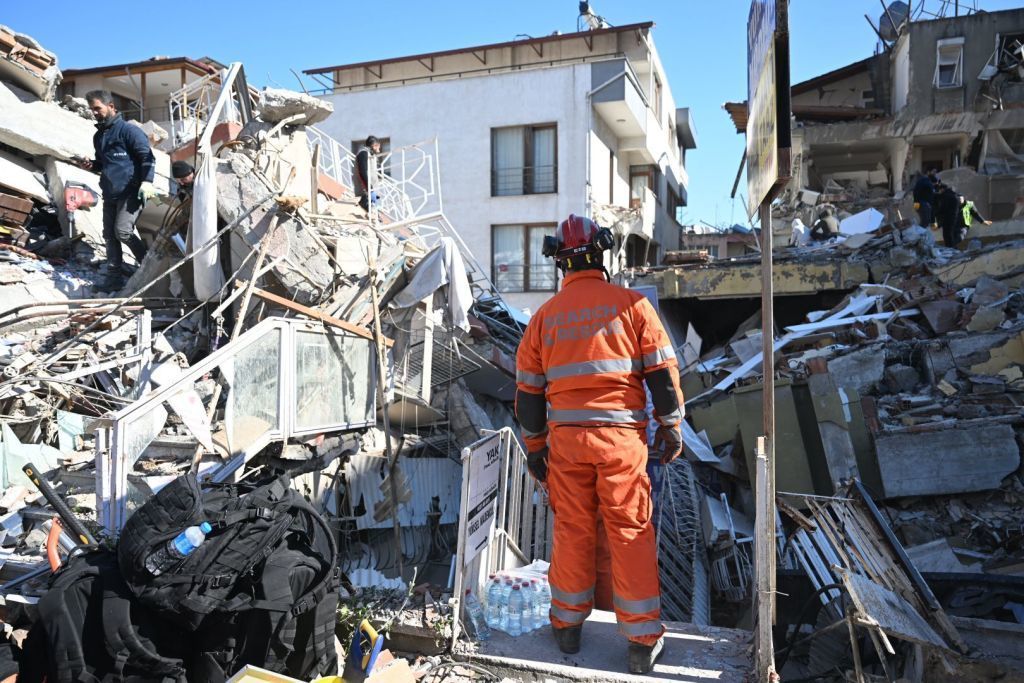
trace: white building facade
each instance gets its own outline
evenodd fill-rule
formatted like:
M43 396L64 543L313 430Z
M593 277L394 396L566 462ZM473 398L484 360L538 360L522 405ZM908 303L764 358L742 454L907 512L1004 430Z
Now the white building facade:
M650 34L653 24L647 23L371 62L310 70L330 88L324 97L334 104L334 114L318 127L345 145L375 134L391 150L437 137L444 212L509 304L533 311L558 288L554 264L540 254L542 241L570 213L589 215L616 233L617 247L609 265L613 269L659 263L665 250L679 248L678 209L686 204L685 152L697 146L689 109L677 109Z

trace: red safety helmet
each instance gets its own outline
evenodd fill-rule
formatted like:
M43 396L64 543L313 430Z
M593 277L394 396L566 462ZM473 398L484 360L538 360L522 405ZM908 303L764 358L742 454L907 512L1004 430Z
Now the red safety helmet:
M614 240L610 230L600 227L592 220L586 217L570 214L570 216L560 224L554 236L545 237L541 252L546 256L554 257L560 266L572 269L590 266L601 261L600 253L612 247Z

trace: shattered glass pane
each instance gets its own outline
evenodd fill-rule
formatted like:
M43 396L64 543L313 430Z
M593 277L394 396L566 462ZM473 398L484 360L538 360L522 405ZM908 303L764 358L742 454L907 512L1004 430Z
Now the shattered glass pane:
M224 374L230 381L228 450L233 454L238 453L267 432L280 428L280 399L279 394L281 357L281 331L275 328L235 355L230 371Z
M119 452L129 467L135 463L154 439L159 435L166 423L168 413L162 404L156 406L151 410L133 418L129 418L118 425L119 435Z
M296 430L341 428L374 422L372 393L373 383L371 368L371 346L369 341L349 336L300 331L296 333Z

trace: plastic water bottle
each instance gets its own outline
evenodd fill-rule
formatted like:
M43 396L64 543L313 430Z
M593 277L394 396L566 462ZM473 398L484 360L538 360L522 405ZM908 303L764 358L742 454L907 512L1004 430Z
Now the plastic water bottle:
M534 598L533 625L533 630L537 630L543 627L547 621L547 612L545 606L545 598L542 589L542 582L537 579L531 579L531 588Z
M515 584L512 588L508 603L508 628L507 633L511 636L516 637L522 634L522 620L524 604L522 591L520 584Z
M500 603L499 630L509 633L509 620L508 609L509 599L512 592L513 584L511 578L506 578L502 584L500 596Z
M540 581L540 594L542 597L541 614L542 612L542 624L547 623L551 607L551 593L549 583L547 577L543 577Z
M523 633L531 632L537 628L535 617L536 602L538 597L532 587L531 582L525 578L521 584L521 590L523 598L523 607L521 623Z
M501 579L496 576L492 575L486 595L487 601L485 614L487 623L490 628L498 628L500 623L501 613L501 604L502 584Z
M476 636L478 640L483 641L489 640L491 633L486 621L483 609L478 599L472 593L468 588L465 593L465 600L466 610Z
M157 576L171 568L187 556L205 541L206 537L212 530L212 526L208 522L204 522L199 525L189 527L180 533L148 557L145 564L146 568L153 576Z

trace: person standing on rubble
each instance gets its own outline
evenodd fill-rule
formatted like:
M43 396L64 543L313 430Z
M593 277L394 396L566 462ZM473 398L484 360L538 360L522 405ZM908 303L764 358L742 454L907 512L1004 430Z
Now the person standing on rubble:
M940 182L937 187L935 203L935 218L942 232L944 245L949 248L955 248L960 241L960 235L957 226L957 214L959 207L959 199L954 189L945 183Z
M955 232L959 239L965 239L974 219L978 220L987 226L992 224L992 221L985 219L976 208L974 202L966 199L964 195L958 195L957 213L956 217L957 221Z
M644 382L651 393L658 426L654 443L664 465L675 459L682 452L683 401L676 358L669 339L652 305L641 294L609 283L601 254L614 243L610 231L581 216L571 215L544 241L543 254L554 258L565 276L561 291L541 306L531 319L517 353L516 413L527 445L529 470L538 481L547 483L555 517L553 553L549 575L552 598L550 619L557 644L564 653L579 652L582 626L593 607L597 579L595 561L599 515L610 547L614 607L621 632L628 638L629 671L648 674L664 648L655 533L651 524L651 489L646 467L648 458Z
M915 207L917 211L920 224L928 229L934 221L935 186L937 182L937 169L932 168L926 174L919 177L912 190Z
M372 193L372 199L376 201L378 178L376 155L380 154L381 146L377 137L371 135L366 138L364 145L356 155L356 168L355 189L359 199L359 206L368 211Z
M155 172L155 159L145 132L139 127L131 125L117 112L111 93L105 90L94 90L85 94L88 105L97 122L94 137L95 159L89 160L80 158L75 160L80 167L100 174L100 185L104 201L103 214L104 237L107 257L107 277L101 288L105 291L118 291L124 286L130 273L123 261L122 245L127 245L139 264L147 251L145 244L135 231L135 223L144 206L146 199L156 195L152 183Z

